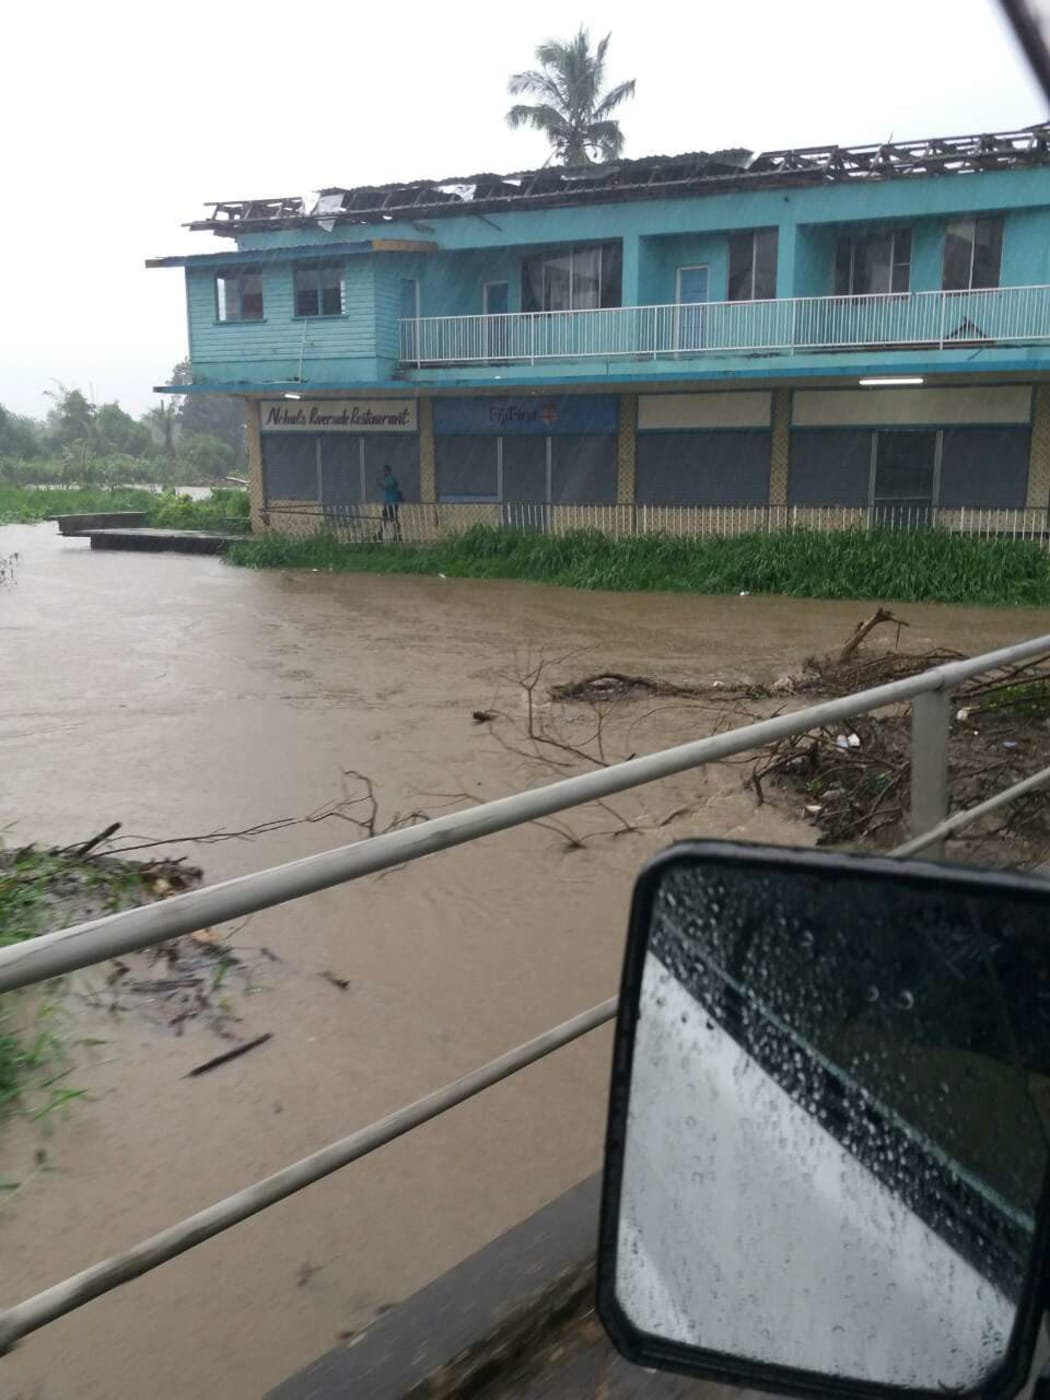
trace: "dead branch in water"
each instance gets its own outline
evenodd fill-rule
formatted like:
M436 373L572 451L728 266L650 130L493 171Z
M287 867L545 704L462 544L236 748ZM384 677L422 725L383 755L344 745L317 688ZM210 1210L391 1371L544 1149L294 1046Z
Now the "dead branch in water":
M416 810L403 813L396 811L384 823L380 818L380 805L372 778L355 770L341 770L342 797L299 817L289 816L266 820L238 830L219 828L207 832L140 840L132 834L124 843L104 845L105 855L119 856L138 851L183 844L206 845L233 840L252 840L258 837L302 825L311 825L333 820L343 821L357 827L367 838L428 819L426 813ZM353 792L347 780L357 784L361 791ZM91 845L102 840L101 836L92 840Z
M523 700L524 720L520 727L507 732L513 721L504 709L486 711L487 731L502 750L531 768L538 766L560 775L586 768L605 768L636 756L614 738L612 724L619 706L629 699L647 695L691 698L708 692L702 687L661 682L617 672L596 673L581 681L549 685L550 671L577 653L551 658L541 651L518 660L514 670L500 673L499 680L516 688ZM594 841L663 828L690 809L679 805L661 816L632 817L604 798L585 805L607 814L613 825L584 833L559 820L545 819L531 823L556 833L566 850L581 850ZM556 703L575 702L583 711L586 728L582 734L569 736L564 718L543 701L545 696ZM485 800L467 792L425 794L451 804L476 803Z
M840 664L846 662L849 658L876 627L888 622L895 623L898 629L897 640L899 644L900 628L910 626L907 622L898 618L889 610L880 606L872 616L858 624L852 636L842 648L837 659Z
M551 686L549 692L552 699L561 701L576 700L593 701L629 695L636 696L699 697L708 693L709 687L663 681L646 676L610 671L603 671L585 677L579 680Z
M84 843L64 848L64 852L72 855L77 859L82 859L94 848L110 839L121 828L122 823L118 821L111 823Z
M188 1071L184 1077L196 1077L209 1072L259 1047L272 1039L272 1033L267 1032L239 1045L196 1066Z

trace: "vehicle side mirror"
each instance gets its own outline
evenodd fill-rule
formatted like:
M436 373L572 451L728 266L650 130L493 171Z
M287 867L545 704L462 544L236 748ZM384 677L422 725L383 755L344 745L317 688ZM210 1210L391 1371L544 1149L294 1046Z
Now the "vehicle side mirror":
M1050 1103L1050 883L1032 877L820 852L702 842L677 846L649 863L634 892L617 1027L607 1140L598 1269L598 1311L617 1348L631 1361L725 1382L806 1396L1013 1397L1027 1380L1046 1292Z

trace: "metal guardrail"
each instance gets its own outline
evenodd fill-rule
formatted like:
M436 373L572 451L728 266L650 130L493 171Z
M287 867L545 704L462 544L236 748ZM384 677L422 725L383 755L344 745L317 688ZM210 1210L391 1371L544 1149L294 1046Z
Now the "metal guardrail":
M948 348L990 344L1027 344L1050 340L1050 284L957 291L931 291L624 307L409 318L399 322L399 362L417 368L474 363L534 363L548 360L857 350L875 348Z
M947 760L951 689L960 682L999 667L1050 654L1050 634L974 658L950 663L911 677L504 798L406 828L0 949L0 992L9 991L349 881L656 780L891 705L912 702L912 839L893 853L903 855L924 847L939 851L946 837L984 813L1050 780L1050 769L1033 775L965 813L948 818ZM26 1335L293 1194L614 1018L617 998L610 998L411 1104L187 1218L124 1252L0 1312L0 1356Z

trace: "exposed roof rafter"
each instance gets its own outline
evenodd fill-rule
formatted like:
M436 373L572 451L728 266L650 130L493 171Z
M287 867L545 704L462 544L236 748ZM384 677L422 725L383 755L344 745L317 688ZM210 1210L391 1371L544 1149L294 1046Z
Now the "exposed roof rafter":
M741 149L627 160L580 167L548 167L509 175L479 174L465 178L323 189L310 209L300 197L213 202L211 215L187 227L227 235L287 228L340 226L463 214L487 214L510 208L543 207L720 193L757 184L814 184L966 173L1050 164L1050 125L1044 124L1012 132L936 138L850 147L831 146L753 153Z

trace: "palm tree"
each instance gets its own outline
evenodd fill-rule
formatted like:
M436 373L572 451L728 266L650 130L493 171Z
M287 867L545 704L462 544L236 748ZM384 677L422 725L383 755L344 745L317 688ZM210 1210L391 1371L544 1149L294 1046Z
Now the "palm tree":
M141 422L149 429L151 434L162 446L165 455L170 459L175 456L175 439L178 422L178 405L172 400L162 401L143 414Z
M610 116L625 99L634 95L635 80L628 80L602 94L606 54L611 34L600 40L592 52L588 30L582 27L570 42L550 40L538 46L535 53L541 68L514 74L507 85L512 96L528 95L540 99L534 104L515 104L506 115L511 128L530 126L544 133L552 146L554 158L569 166L619 158L625 141L618 121Z

